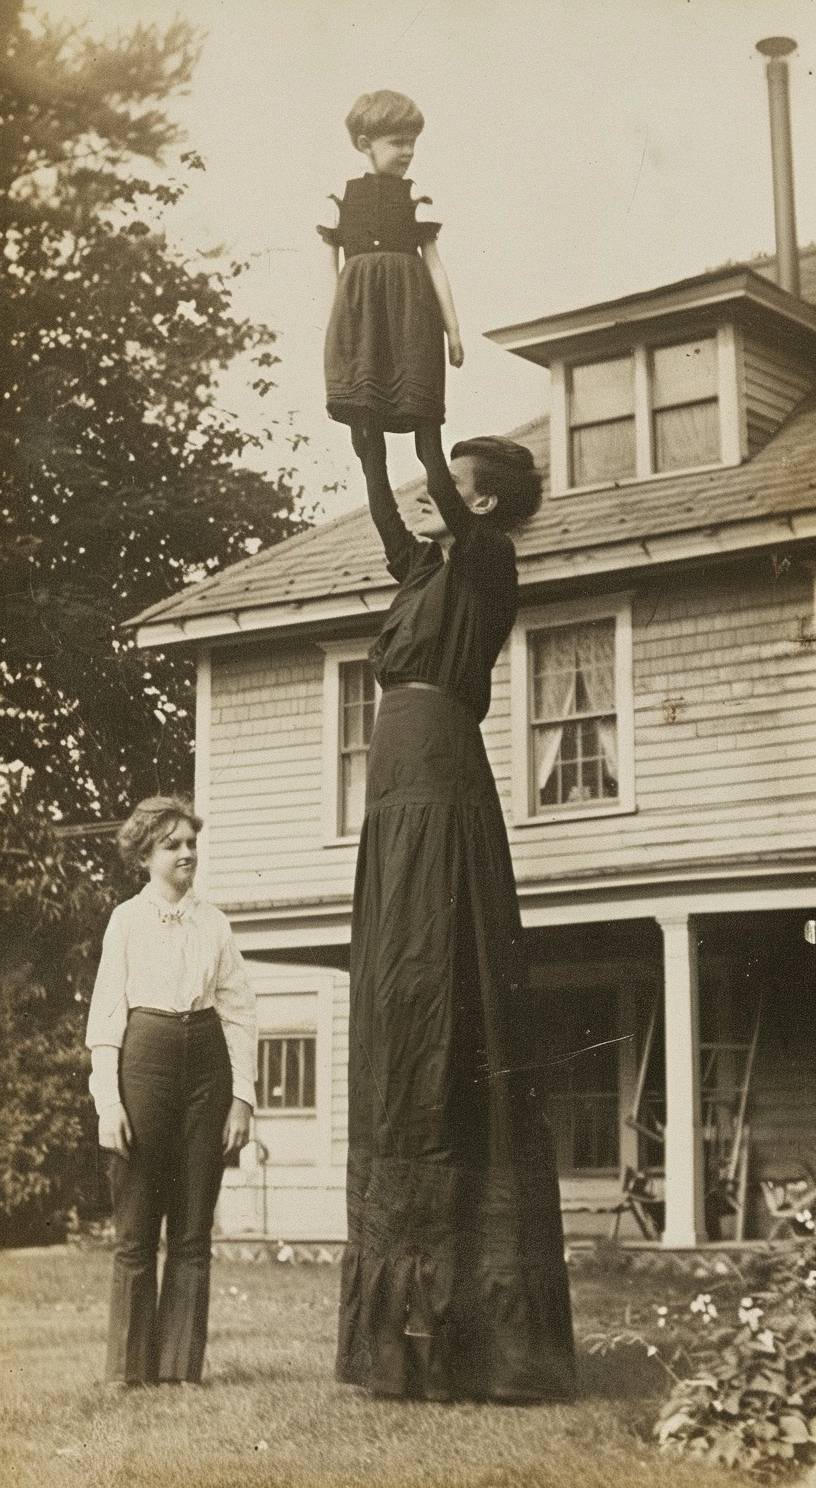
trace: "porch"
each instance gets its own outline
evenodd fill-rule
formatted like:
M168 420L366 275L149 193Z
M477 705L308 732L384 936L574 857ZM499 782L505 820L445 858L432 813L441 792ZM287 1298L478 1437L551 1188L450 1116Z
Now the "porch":
M540 1057L558 1155L565 1226L571 1238L613 1234L623 1242L682 1249L807 1235L812 1221L796 1217L816 1205L816 1029L812 1003L816 982L816 952L805 942L802 910L691 911L661 905L660 915L529 929L528 940L532 977L541 999Z

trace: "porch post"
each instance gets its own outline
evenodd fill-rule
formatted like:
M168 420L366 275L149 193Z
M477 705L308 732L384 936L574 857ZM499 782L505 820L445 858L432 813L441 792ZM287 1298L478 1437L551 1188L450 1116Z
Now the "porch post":
M703 1159L699 1057L699 1001L697 945L694 923L687 914L658 915L663 937L664 951L666 1101L665 1158L665 1220L663 1243L668 1248L693 1247L706 1238L704 1214Z

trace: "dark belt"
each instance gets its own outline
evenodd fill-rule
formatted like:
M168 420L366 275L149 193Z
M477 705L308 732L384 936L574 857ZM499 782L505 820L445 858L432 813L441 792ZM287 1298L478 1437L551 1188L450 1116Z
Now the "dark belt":
M186 1023L195 1020L217 1017L216 1009L212 1007L201 1009L193 1009L186 1011L180 1011L169 1009L164 1009L138 1005L130 1009L131 1014L137 1013L165 1018L169 1018Z

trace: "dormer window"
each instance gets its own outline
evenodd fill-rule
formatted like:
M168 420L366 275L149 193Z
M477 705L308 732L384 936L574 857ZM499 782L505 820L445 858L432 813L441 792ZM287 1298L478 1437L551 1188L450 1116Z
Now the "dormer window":
M714 463L720 460L720 439L717 378L717 350L715 337L710 336L703 339L652 348L650 356L650 387L653 429L654 472L661 472Z
M571 366L569 381L569 411L571 483L576 486L592 485L623 478L634 478L636 471L636 454L633 356L599 361Z
M488 331L490 339L531 363L550 369L550 494L555 497L675 476L722 466L736 466L757 454L816 383L816 307L780 288L766 275L741 266L704 273L669 285Z
M566 404L566 484L573 489L591 488L719 463L721 457L718 382L718 351L716 334L662 345L636 344L627 355L567 364L560 379Z

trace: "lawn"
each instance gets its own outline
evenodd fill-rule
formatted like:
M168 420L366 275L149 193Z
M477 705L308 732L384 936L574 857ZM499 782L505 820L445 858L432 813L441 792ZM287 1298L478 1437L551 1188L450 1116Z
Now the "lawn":
M262 1488L489 1488L743 1488L744 1478L659 1455L648 1437L665 1376L641 1348L602 1358L581 1349L582 1398L571 1406L512 1407L384 1402L332 1381L338 1267L215 1260L206 1388L198 1391L163 1388L110 1394L100 1388L110 1254L74 1246L34 1252L0 1252L1 1337L0 1482L7 1488ZM578 1340L602 1328L633 1322L659 1341L654 1307L661 1302L692 1297L706 1283L687 1275L670 1278L613 1267L580 1266L575 1275L573 1292Z

